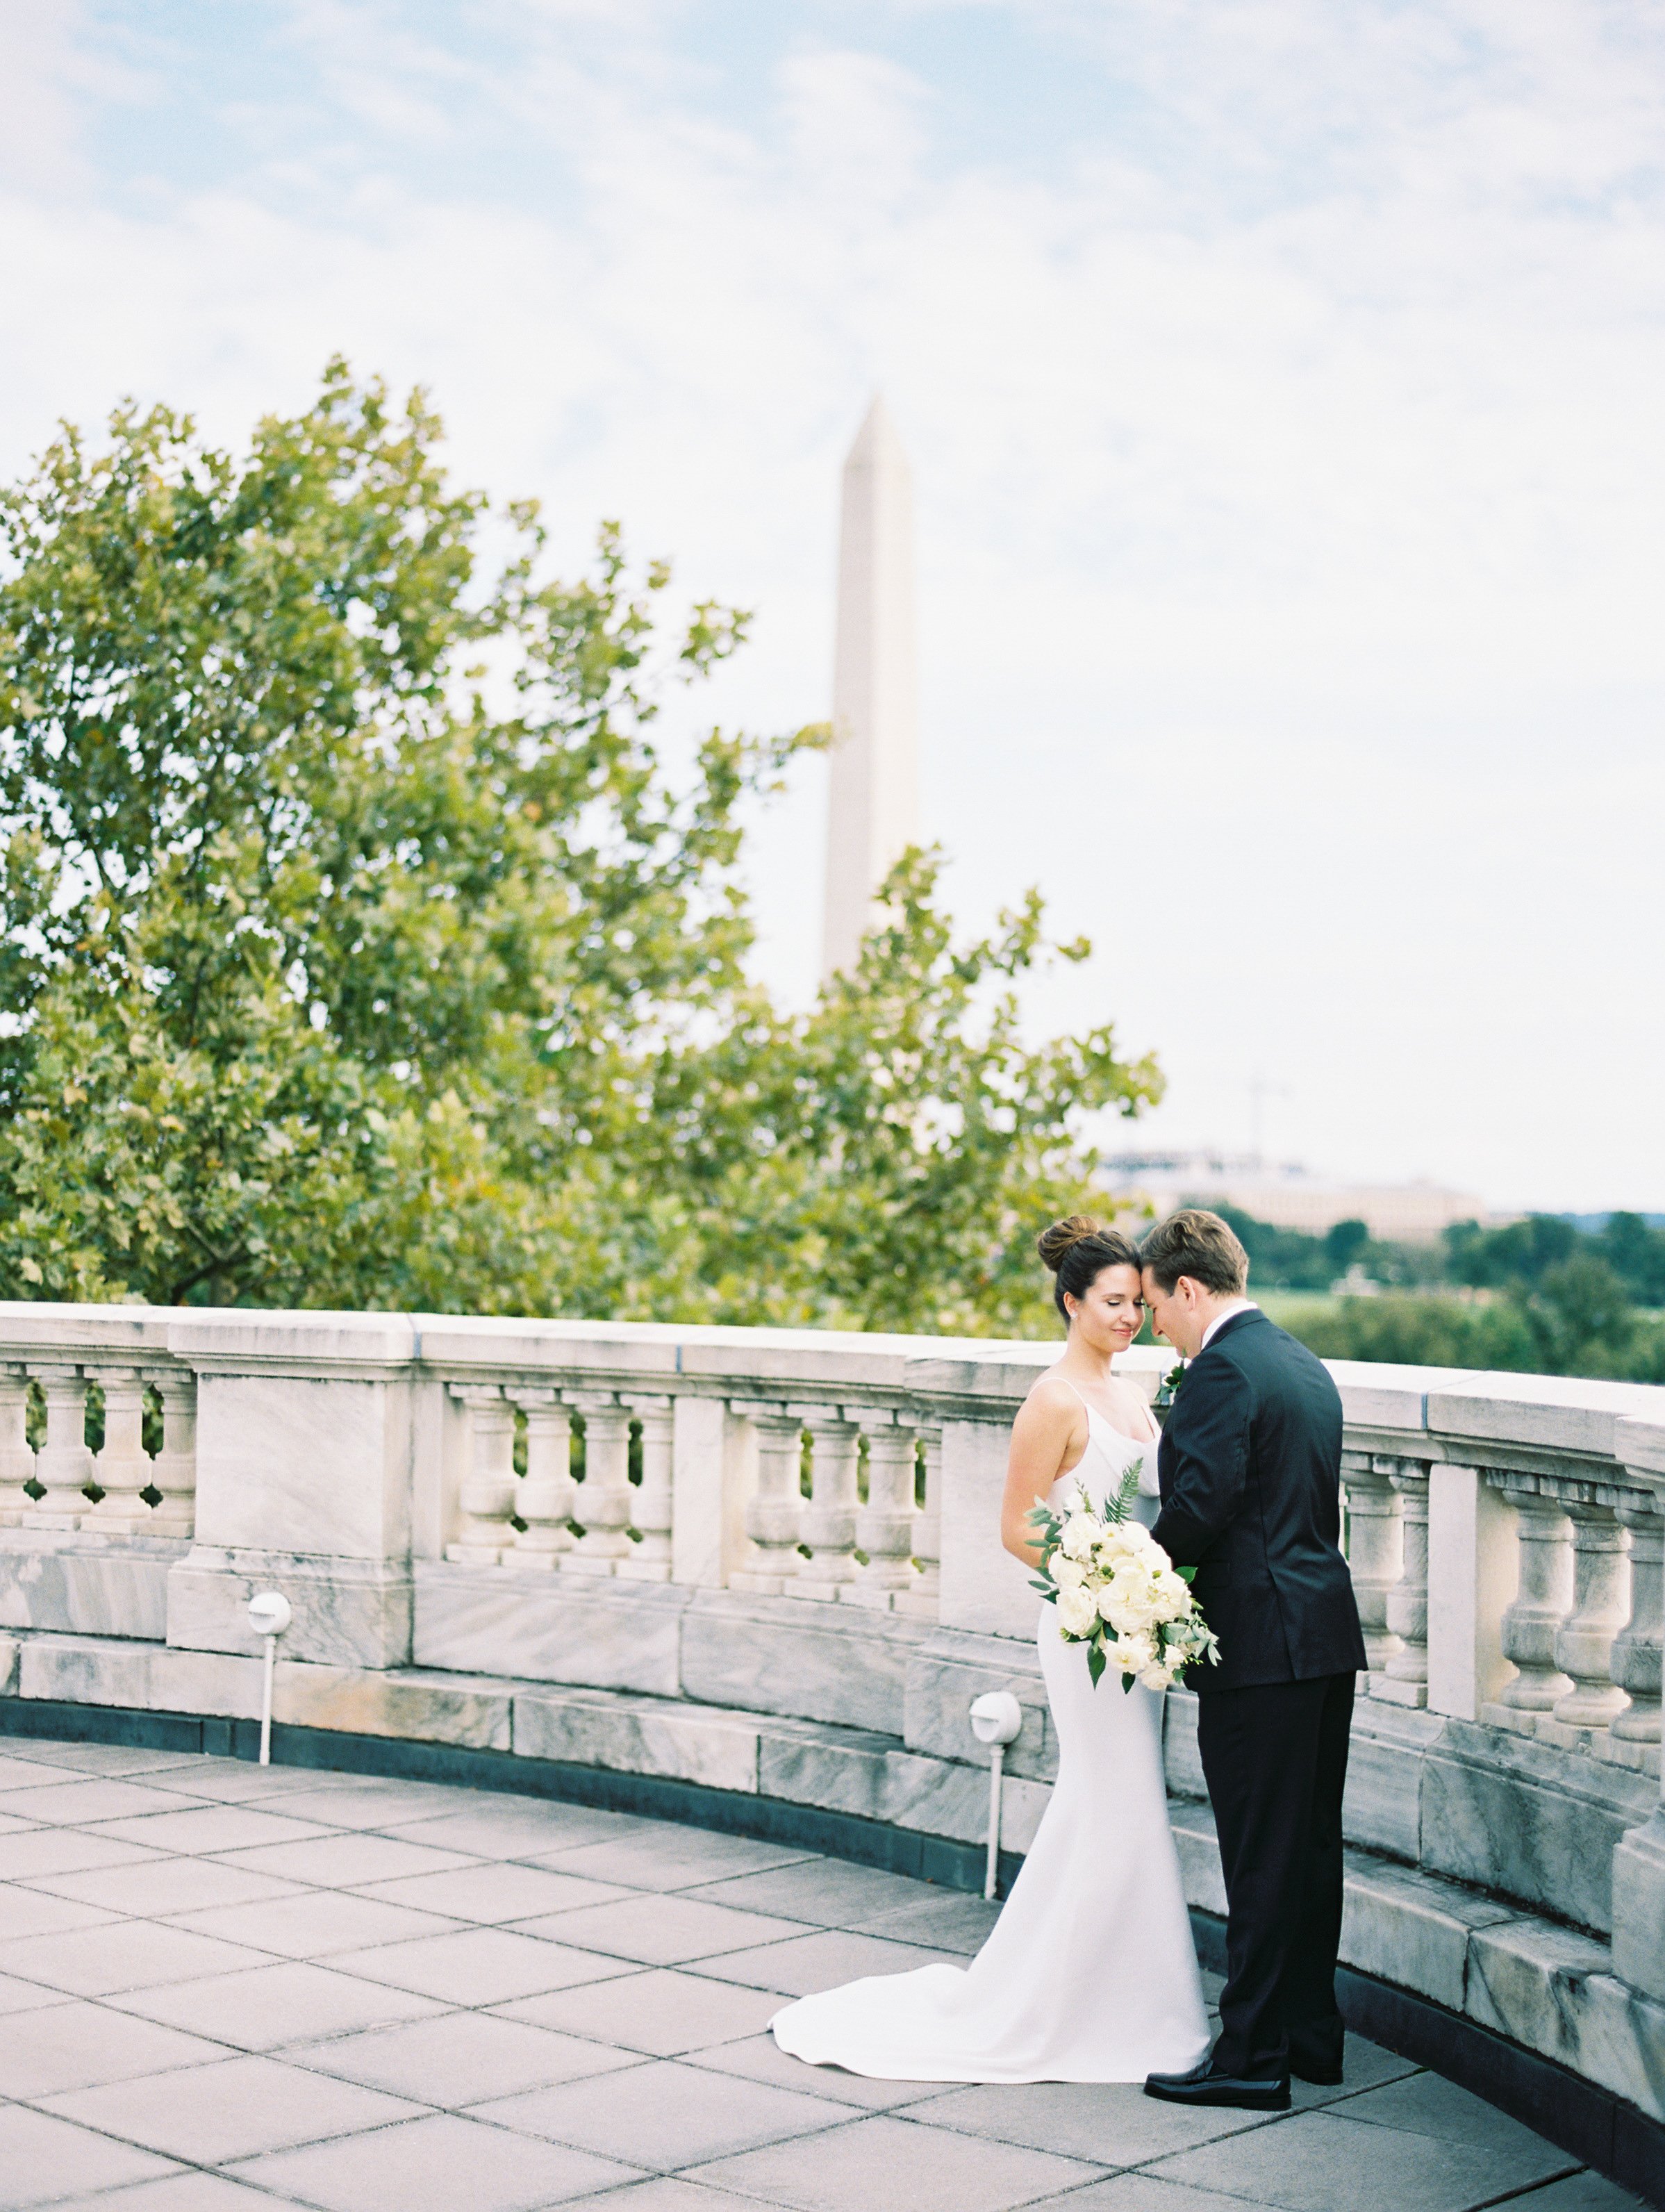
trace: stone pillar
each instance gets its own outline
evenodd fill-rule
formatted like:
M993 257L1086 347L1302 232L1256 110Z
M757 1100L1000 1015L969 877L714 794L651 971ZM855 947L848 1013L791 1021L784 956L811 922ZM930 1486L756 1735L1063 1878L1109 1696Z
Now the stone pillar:
M1486 1723L1530 1735L1573 1686L1555 1663L1555 1637L1573 1601L1571 1528L1559 1499L1540 1494L1533 1486L1504 1479L1496 1486L1515 1507L1519 1565L1517 1594L1503 1616L1502 1653L1518 1670L1495 1702L1484 1705L1480 1717Z
M568 1523L574 1516L578 1487L571 1474L571 1428L569 1413L554 1389L515 1389L509 1394L526 1419L526 1473L519 1484L520 1517L527 1524L503 1555L503 1565L521 1571L551 1571L573 1548L576 1540Z
M818 1405L796 1408L811 1436L811 1492L801 1521L801 1540L811 1554L800 1571L794 1594L828 1601L843 1595L854 1585L860 1571L855 1559L860 1428L838 1409Z
M1516 1586L1517 1566L1513 1513L1476 1468L1437 1462L1431 1468L1428 1532L1428 1709L1433 1712L1475 1722L1487 1703L1498 1698L1512 1669L1502 1653L1502 1620Z
M730 1574L729 1587L765 1594L797 1593L800 1572L806 1565L799 1550L804 1511L801 1482L803 1420L798 1413L772 1402L732 1401L731 1413L750 1424L757 1439L757 1487L745 1504L744 1527L757 1550L748 1565Z
M150 1533L188 1539L193 1533L197 1482L197 1379L189 1370L173 1368L151 1372L149 1379L158 1392L161 1406L163 1440L161 1450L152 1463L151 1485L161 1496L149 1522Z
M907 1602L908 1611L919 1611L935 1620L939 1604L941 1573L942 1430L939 1427L926 1427L920 1431L923 1471L923 1504L915 1515L913 1549L919 1568L919 1580Z
M1661 1804L1648 1820L1621 1836L1612 1860L1613 1972L1621 1980L1658 2002L1665 2003L1665 1803ZM1615 1449L1632 1479L1650 1487L1656 1513L1665 1512L1665 1425L1630 1417L1616 1424ZM1658 1590L1657 1567L1652 1570L1656 1594Z
M868 1500L855 1516L855 1541L868 1558L853 1595L861 1602L889 1607L896 1594L912 1591L919 1578L913 1563L916 1459L915 1431L894 1415L863 1411L859 1414L847 1407L847 1418L860 1419L866 1434L868 1449Z
M751 1423L737 1416L721 1399L681 1392L673 1400L671 1581L682 1586L726 1588L732 1574L745 1571L753 1555L744 1516L757 1480L757 1438Z
M36 1476L46 1493L34 1502L27 1523L39 1528L74 1530L92 1510L83 1491L93 1476L93 1457L85 1442L86 1380L79 1366L41 1364L30 1365L29 1372L39 1382L46 1405L46 1435L36 1461Z
M1402 1503L1389 1474L1390 1462L1379 1466L1367 1451L1345 1450L1341 1460L1348 1514L1348 1562L1363 1631L1373 1694L1377 1679L1402 1649L1401 1639L1387 1627L1388 1595L1401 1579L1405 1567Z
M585 1418L585 1474L574 1515L584 1531L574 1550L562 1556L562 1571L592 1576L612 1576L632 1548L629 1533L635 1496L629 1479L630 1414L611 1392L568 1392L568 1400Z
M618 1563L618 1575L635 1580L665 1582L671 1579L672 1553L674 1400L668 1395L632 1395L623 1401L638 1414L641 1428L642 1479L635 1495L633 1520L641 1539Z
M1647 1771L1660 1768L1662 1737L1662 1647L1665 1643L1665 1516L1658 1497L1638 1493L1617 1508L1617 1519L1629 1531L1632 1599L1630 1618L1613 1642L1610 1662L1613 1679L1630 1695L1630 1707L1613 1720L1601 1749L1612 1759Z
M1430 1474L1427 1464L1400 1460L1392 1463L1391 1484L1401 1499L1404 1563L1401 1579L1388 1591L1385 1611L1388 1631L1400 1639L1401 1649L1391 1656L1379 1675L1372 1669L1370 1695L1407 1707L1421 1708L1427 1700L1427 1632L1428 1534Z
M446 1545L446 1559L458 1564L496 1565L516 1541L512 1522L516 1496L513 1407L495 1385L467 1385L453 1393L469 1408L471 1444L469 1470L459 1490L459 1525L456 1536Z
M0 1366L0 1526L14 1526L33 1516L34 1499L23 1486L34 1479L35 1455L27 1441L28 1380L26 1370L17 1366Z
M1554 1638L1555 1662L1571 1678L1573 1687L1555 1705L1552 1720L1539 1723L1538 1735L1568 1748L1589 1749L1629 1705L1626 1692L1613 1678L1610 1663L1613 1643L1629 1615L1628 1537L1609 1506L1596 1502L1569 1504L1574 1542L1574 1604Z
M144 1377L137 1368L100 1367L96 1375L104 1395L104 1442L94 1460L94 1478L106 1495L83 1518L84 1528L120 1534L149 1530L153 1522L153 1510L140 1494L152 1484L153 1464L143 1444Z

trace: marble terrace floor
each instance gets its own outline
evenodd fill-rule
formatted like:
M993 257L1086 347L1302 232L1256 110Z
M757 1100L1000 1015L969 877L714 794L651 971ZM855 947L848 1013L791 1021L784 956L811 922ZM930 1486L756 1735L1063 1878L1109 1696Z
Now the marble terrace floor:
M131 2212L252 2212L279 2203L347 2212L507 2212L555 2205L645 2212L1001 2212L1021 2205L1073 2212L1459 2212L1505 2202L1530 2212L1617 2212L1634 2201L1467 2093L1370 2045L1353 2044L1343 2091L1303 2091L1290 2116L1188 2115L1123 2087L959 2087L872 2082L785 2059L763 2031L781 1996L976 1949L993 1911L980 1901L843 1863L678 1826L504 1796L160 1753L7 1739L0 1754L0 2206Z

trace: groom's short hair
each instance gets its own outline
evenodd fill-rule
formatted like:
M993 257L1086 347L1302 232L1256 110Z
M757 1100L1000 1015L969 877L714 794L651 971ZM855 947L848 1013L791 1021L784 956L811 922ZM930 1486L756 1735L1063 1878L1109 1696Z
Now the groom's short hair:
M1241 1296L1248 1284L1249 1261L1244 1247L1228 1223L1215 1212L1188 1207L1171 1215L1150 1231L1140 1246L1140 1265L1152 1273L1164 1293L1170 1292L1180 1277L1188 1277L1218 1297Z

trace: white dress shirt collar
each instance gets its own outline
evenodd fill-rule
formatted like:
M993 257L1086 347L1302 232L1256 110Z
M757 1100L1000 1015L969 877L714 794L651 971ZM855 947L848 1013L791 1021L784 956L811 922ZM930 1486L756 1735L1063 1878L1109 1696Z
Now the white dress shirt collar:
M1233 1302L1214 1317L1205 1331L1198 1348L1198 1356L1206 1349L1212 1340L1227 1322L1242 1312L1259 1310L1257 1303L1243 1297Z

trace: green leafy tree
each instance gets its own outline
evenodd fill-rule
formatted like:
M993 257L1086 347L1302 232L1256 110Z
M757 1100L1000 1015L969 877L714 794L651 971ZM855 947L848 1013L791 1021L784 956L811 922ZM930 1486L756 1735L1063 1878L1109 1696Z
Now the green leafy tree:
M1091 1194L1083 1116L1136 1110L1161 1087L1153 1066L1120 1060L1110 1030L1030 1048L1020 1040L1014 988L1050 948L1033 900L981 944L955 947L927 854L907 856L858 968L801 1018L782 1016L747 976L751 932L738 882L739 808L823 732L655 742L666 687L703 678L744 641L745 617L709 604L668 626L664 565L633 571L613 526L579 583L545 581L536 507L488 508L445 478L439 422L418 396L402 410L335 362L303 415L261 423L244 455L214 450L167 410L119 411L96 451L70 429L0 507L0 1273L12 1294L828 1321L920 1328L1010 1327L1040 1313L1028 1243L1039 1216Z

